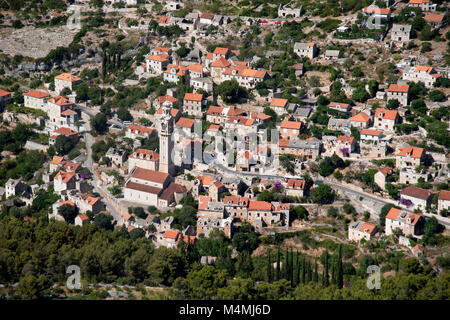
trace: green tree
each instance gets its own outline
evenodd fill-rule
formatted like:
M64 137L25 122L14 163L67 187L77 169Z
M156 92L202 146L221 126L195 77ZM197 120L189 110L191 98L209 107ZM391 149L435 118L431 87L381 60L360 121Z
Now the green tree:
M247 97L247 93L246 89L238 85L240 84L235 80L227 80L218 85L215 89L217 94L221 97L224 102L229 103L233 103L238 102L240 98L244 98Z
M58 208L58 213L64 218L66 222L73 224L75 219L78 214L78 210L75 205L66 204L59 207Z
M91 120L91 125L96 132L100 134L104 134L108 129L107 119L105 114L101 112L97 114L96 114L94 118L92 119Z
M74 145L73 140L67 136L60 134L62 135L58 135L55 141L54 148L56 152L60 155L65 155L67 154L73 149Z
M97 227L102 228L108 230L112 230L113 228L112 222L113 218L111 215L107 215L103 213L100 213L95 216L94 223Z
M334 200L335 194L334 192L329 185L323 184L318 186L311 190L310 195L311 193L311 199L314 203L323 204L329 204L333 202Z
M29 275L20 279L17 289L17 292L25 299L38 299L44 296L49 293L49 291L51 284L47 277L43 275L33 276L35 275Z

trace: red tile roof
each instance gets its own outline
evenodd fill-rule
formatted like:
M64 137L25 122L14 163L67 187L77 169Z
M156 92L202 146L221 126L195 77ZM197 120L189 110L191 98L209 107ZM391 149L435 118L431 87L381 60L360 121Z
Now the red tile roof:
M277 98L273 98L270 105L272 107L283 107L283 109L286 105L287 107L288 101L287 99Z
M184 100L191 101L202 101L203 99L203 94L195 93L186 93L184 97Z
M392 207L386 216L386 219L397 220L398 217L401 211L401 209L398 209L393 207L393 209Z
M192 129L194 125L195 121L196 120L192 119L182 117L177 121L176 125L182 127L186 128L190 128Z
M158 97L155 99L160 103L158 104L162 104L167 101L173 103L177 102L178 100L175 98L169 95L166 95ZM162 111L161 112L162 114Z
M164 235L164 239L165 238L177 240L178 236L179 236L179 232L174 230L167 230Z
M41 99L52 96L50 94L39 90L34 90L29 92L28 92L24 94L24 95L35 98Z
M360 231L365 233L372 234L376 227L374 224L372 224L365 222L367 223L365 223L361 226Z
M271 211L272 209L272 205L270 202L262 201L250 201L248 209L251 210L266 210Z
M437 14L427 13L429 14L425 14L424 19L425 21L432 22L442 22L445 16L444 14Z
M395 84L391 84L388 89L389 92L398 92L407 93L409 90L409 85L403 85Z
M301 122L291 121L283 120L280 125L280 129L281 128L293 129L300 130L302 123Z
M164 189L151 186L133 182L132 181L128 181L124 187L130 189L135 190L152 194L158 195L161 193L160 192Z
M68 136L77 135L77 132L74 131L69 128L65 127L61 127L54 131L56 133L61 134L59 135L64 135Z
M152 150L149 150L140 148L138 149L130 155L130 158L140 159L141 154L144 160L154 161L158 161L159 159L160 158L158 153Z
M198 209L201 210L206 210L208 206L208 204L212 199L211 197L203 195L199 195L199 200Z
M214 18L214 14L210 13L207 13L205 12L201 14L200 17L200 18L212 20Z
M411 197L418 198L423 200L427 200L431 195L431 192L425 189L419 188L414 186L410 186L410 187L405 188L399 193L402 195L410 196Z
M388 7L388 9L383 8L373 7L370 6L363 9L363 11L367 13L375 13L384 15L388 15L391 11Z
M221 115L222 113L224 108L223 107L215 106L210 106L207 112L207 115Z
M445 200L450 201L450 191L448 190L440 190L438 198L440 200Z
M379 170L384 176L388 176L388 175L392 174L392 168L391 168L387 166L383 166L385 167L381 167Z
M423 148L413 147L400 147L397 156L411 157L414 158L421 158L424 150Z
M220 55L226 55L229 51L229 49L227 48L220 47L216 47L214 51L213 50L213 54Z
M61 170L55 175L54 179L58 181L61 176L62 182L62 183L66 184L67 183L75 176L75 172L65 172Z
M216 67L225 68L230 66L231 64L228 60L223 57L220 57L220 58L212 62L210 66L212 67Z
M166 54L156 54L158 55L153 55L146 58L148 60L156 61L160 62L164 62L168 61L168 57L170 57Z
M351 121L360 122L365 122L369 121L370 117L365 112L361 112L350 118Z
M384 119L390 120L394 120L397 118L398 114L399 113L395 110L390 110L382 108L377 108L375 112L375 117L381 117Z
M287 188L292 189L297 189L304 190L306 183L306 181L305 180L293 179L288 179L287 184Z
M55 97L50 99L49 102L53 103L60 106L71 105L74 103L71 101L66 97L61 96L57 96Z
M342 136L338 136L337 141L345 143L346 142L350 143L350 144L354 142L355 140L355 138L351 136L346 136L340 135Z
M239 205L247 207L249 203L249 199L248 197L232 196L225 196L222 201L225 205Z
M54 78L57 79L70 82L75 82L83 80L81 78L71 74L65 73L63 73L59 75Z
M1 89L0 90L0 97L2 97L7 96L11 94L12 93Z
M150 128L142 126L132 124L127 127L127 131L134 133L137 131L137 134L142 135L146 133L149 135L153 134L151 133L158 131L154 128Z
M164 24L162 23L166 24L170 21L170 17L162 16L161 16L158 21L159 24Z
M362 134L366 135L379 136L381 135L381 131L380 130L368 129L363 129L359 132Z
M169 174L162 172L137 167L134 171L131 176L133 178L150 181L162 184L168 179L169 175Z

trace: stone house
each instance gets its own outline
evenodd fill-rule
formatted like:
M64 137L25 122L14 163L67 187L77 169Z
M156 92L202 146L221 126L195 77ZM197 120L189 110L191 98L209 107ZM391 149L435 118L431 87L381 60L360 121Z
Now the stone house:
M400 147L396 155L396 168L414 168L424 163L426 157L426 153L423 148L413 147Z
M391 35L391 39L392 41L401 42L410 42L411 30L412 29L411 25L407 25L393 24L392 29Z
M273 98L270 104L270 108L271 108L279 115L281 115L286 112L289 103L287 99L277 98Z
M153 55L146 57L145 62L146 60L146 72L152 72L158 74L162 73L169 63L169 56L166 54L156 54L158 55Z
M433 88L434 82L439 78L443 76L437 72L434 68L430 66L425 66L419 65L415 67L409 67L404 70L402 77L403 80L415 82L423 82L427 88Z
M355 138L351 136L346 136L340 135L336 140L336 146L335 150L336 154L341 155L344 157L349 157L351 153L353 153L354 152L356 148L357 142Z
M305 194L306 182L305 180L297 179L288 179L285 189L286 195L300 198L304 196Z
M391 235L395 229L400 229L405 237L409 235L413 236L422 235L423 231L425 220L422 214L410 213L400 209L395 208L391 208L386 217L385 222L385 231L386 235Z
M318 49L315 43L311 42L306 43L302 43L296 42L294 45L294 52L300 57L307 57L310 59L312 59L316 57L318 53Z
M47 101L51 96L51 95L45 92L38 90L34 90L24 94L24 106L28 108L37 109L45 111L47 110Z
M382 108L377 108L374 115L374 127L377 129L381 129L384 131L388 131L393 132L394 130L394 125L400 122L400 118L397 111L395 110L390 110Z
M349 119L351 122L351 126L354 127L363 129L369 127L371 121L370 116L366 113L364 112L360 112Z
M74 91L74 86L82 82L81 78L71 74L66 73L62 73L54 78L55 91L57 94L61 94L64 88L68 88L72 91Z
M203 94L195 93L186 93L184 97L183 104L183 111L190 115L200 118L203 116L202 109L206 104L206 100L204 99L203 98Z
M380 142L383 135L381 130L367 129L362 129L360 132L360 140L366 143L369 143Z
M60 193L64 191L75 189L76 185L76 177L75 172L67 172L60 170L55 176L53 182L54 180L54 190L56 193Z
M419 179L423 179L424 182L428 181L430 175L429 174L426 170L422 170L421 172L416 172L416 170L408 167L404 167L399 169L399 183L404 184L409 184L413 185L418 183Z
M420 208L419 209L423 210L428 206L431 204L431 196L432 196L431 192L425 189L419 188L414 186L410 186L405 188L400 192L400 197L407 200L411 201L413 205L414 209Z
M385 190L386 182L388 182L388 179L389 177L392 173L392 168L385 166L380 168L379 168L378 172L374 175L374 182L383 190Z
M297 8L294 7L290 4L285 4L287 5L280 4L278 8L278 17L286 17L290 16L294 18L300 17L302 12L302 6L301 6Z
M450 191L448 190L440 190L438 198L438 210L440 213L443 209L444 210L450 211Z
M376 225L369 223L360 221L356 221L350 224L349 223L348 232L348 239L351 241L359 242L363 239L367 240L368 241L376 234L377 230L377 229Z
M437 6L437 4L433 4L430 0L409 0L408 5L410 7L416 8L420 8L422 12L423 11L435 11Z
M0 107L3 107L10 103L11 103L12 99L12 93L4 90L0 89Z
M127 158L127 153L124 151L119 149L113 148L109 148L105 155L105 157L110 159L113 165L117 166L118 167L122 167Z
M398 100L400 104L404 106L408 105L409 101L409 85L405 85L391 84L388 89L387 94L387 100L394 100L394 99Z
M283 139L288 139L288 140L292 139L296 139L301 132L302 127L302 123L300 122L293 121L283 120L280 125L280 137Z
M159 154L154 151L140 148L135 151L130 155L128 159L128 163L129 171L133 171L135 167L138 167L150 170L157 171L159 170Z

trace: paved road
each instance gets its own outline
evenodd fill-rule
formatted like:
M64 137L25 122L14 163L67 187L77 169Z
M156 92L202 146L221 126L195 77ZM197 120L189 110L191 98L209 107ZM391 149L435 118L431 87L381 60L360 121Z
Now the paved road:
M358 197L362 197L366 200L370 201L384 207L385 204L391 204L398 205L397 201L390 199L386 199L364 192L354 190L350 188L330 181L326 179L323 182L328 184L332 187L339 190L356 195ZM424 217L435 217L441 224L445 226L446 229L450 229L450 219L433 214L428 213L424 213ZM404 208L401 209L409 212L413 212L412 210Z
M94 138L89 132L85 132L84 135L86 145L87 155L86 160L84 164L93 174L93 181L94 191L102 195L103 195L103 200L106 206L106 208L110 213L113 216L114 220L118 226L122 225L122 216L116 209L115 203L107 198L111 196L107 189L102 186L102 182L95 173L94 164L92 157L92 146L94 143ZM90 113L83 111L87 108L79 108L86 114L90 117L93 117ZM90 125L91 124L87 123L87 127L90 131Z
M372 202L375 205L379 206L380 208L386 204L391 204L398 205L397 201L390 199L385 199L369 193L355 190L346 186L333 182L328 179L324 179L323 181L330 186L335 189L341 190L341 191L355 195L358 198L362 197L364 200ZM215 166L219 171L224 172L238 176L251 177L268 178L277 179L294 178L298 178L298 176L290 176L268 175L253 173L242 172L238 172L231 170L220 164L216 164ZM424 213L425 217L435 217L446 229L450 229L450 219L442 217L441 216L427 213ZM378 210L375 209L374 212L376 217L378 218L379 214ZM412 210L404 208L404 210L409 212L413 212Z

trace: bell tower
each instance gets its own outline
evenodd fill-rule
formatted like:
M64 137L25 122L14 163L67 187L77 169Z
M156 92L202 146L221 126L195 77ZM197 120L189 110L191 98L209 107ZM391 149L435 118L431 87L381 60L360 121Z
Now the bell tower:
M173 137L174 126L174 122L170 110L168 106L163 104L162 109L163 113L160 119L161 123L159 136L160 142L159 152L160 156L159 167L159 171L167 173L171 175L175 175L175 169L173 164L172 153L174 146Z

